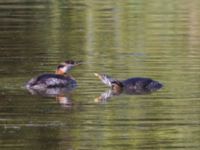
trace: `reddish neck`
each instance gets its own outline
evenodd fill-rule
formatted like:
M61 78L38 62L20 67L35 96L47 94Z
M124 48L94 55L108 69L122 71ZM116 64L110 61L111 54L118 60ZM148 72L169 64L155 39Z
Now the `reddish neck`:
M55 72L55 74L62 75L66 74L64 73L66 72L61 71L63 70L57 69Z
M69 73L66 72L62 72L64 71L58 69L58 70L55 71L55 74L60 75L74 79Z
M121 86L116 84L112 86L112 89L115 94L120 94L123 90L123 86Z

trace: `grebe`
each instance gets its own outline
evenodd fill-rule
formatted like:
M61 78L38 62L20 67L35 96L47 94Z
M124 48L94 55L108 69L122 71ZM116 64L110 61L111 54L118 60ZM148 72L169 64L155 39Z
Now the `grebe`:
M121 94L119 93L124 92L128 94L144 94L153 92L161 88L162 88L163 85L157 81L153 80L149 78L138 77L134 78L128 78L130 79L120 81L112 78L111 77L104 74L102 74L94 73L94 75L98 77L103 83L112 88L113 92L117 94Z
M59 64L56 69L55 74L44 74L40 75L37 77L31 79L26 85L26 87L27 89L38 90L53 88L64 88L69 87L76 86L76 80L70 75L68 73L72 68L81 64L81 62L79 61L68 60L63 63Z

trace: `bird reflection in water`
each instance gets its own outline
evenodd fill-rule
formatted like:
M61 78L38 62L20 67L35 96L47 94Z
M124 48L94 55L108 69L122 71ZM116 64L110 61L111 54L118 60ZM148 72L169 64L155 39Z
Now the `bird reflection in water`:
M36 89L26 89L33 95L38 95L44 97L55 97L57 102L63 107L67 108L71 108L73 105L71 97L72 91L77 87L75 86L73 87L57 88L52 88Z
M130 95L134 96L139 95L145 95L150 94L156 91L146 91L142 90L135 92L130 93L129 91L128 93L125 91L116 91L112 89L110 89L102 93L101 94L101 95L95 98L94 101L97 103L105 103L111 99L112 97L124 95Z

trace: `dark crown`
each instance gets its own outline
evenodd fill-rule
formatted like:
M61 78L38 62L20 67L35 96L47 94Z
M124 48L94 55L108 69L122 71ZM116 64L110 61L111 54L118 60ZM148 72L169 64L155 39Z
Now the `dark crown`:
M58 69L65 67L65 65L61 64L57 66L57 70Z
M122 82L116 80L111 82L112 85L116 85L122 87L123 87L123 86Z

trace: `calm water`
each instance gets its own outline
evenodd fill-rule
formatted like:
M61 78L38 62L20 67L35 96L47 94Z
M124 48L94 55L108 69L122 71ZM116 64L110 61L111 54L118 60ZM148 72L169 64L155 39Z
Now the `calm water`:
M29 149L42 150L46 149L51 150L93 150L152 149L163 149L199 150L200 144L200 17L200 0L176 0L131 0L127 1L121 0L108 0L104 1L94 0L51 0L47 1L37 0L0 0L0 150L18 149L23 150ZM76 78L79 85L77 89L62 97L52 97L32 95L27 91L23 87L27 80L36 75L46 72L54 72L56 64L68 59L83 60L85 64L72 70L72 75ZM140 76L149 77L164 83L164 88L157 92L147 95L123 95L115 96L103 101L94 100L108 90L92 73L106 73L118 79L125 79L129 77Z

